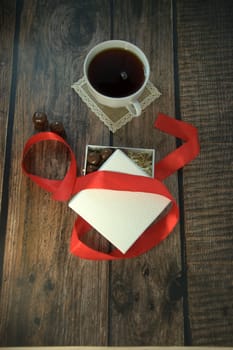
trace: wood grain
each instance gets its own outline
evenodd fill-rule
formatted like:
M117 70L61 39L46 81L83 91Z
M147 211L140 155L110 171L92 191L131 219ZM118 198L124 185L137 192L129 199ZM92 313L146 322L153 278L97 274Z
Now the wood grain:
M111 307L111 345L119 346L172 345L183 345L183 323L182 294L174 301L173 296L174 281L181 271L181 265L179 231L178 225L171 236L147 254L132 260L112 263L111 272L111 295L110 299ZM153 125L159 110L174 116L173 54L172 45L172 17L170 1L114 1L113 37L133 42L143 50L151 63L151 80L158 88L162 92L163 96L147 109L141 117L135 119L114 134L114 145L124 145L134 147L155 148L157 160L175 148L175 140L153 130ZM165 181L173 194L177 196L177 186L176 175Z
M1 1L0 6L0 107L0 173L0 208L1 206L2 194L3 178L5 161L6 151L6 146L7 130L9 118L10 98L11 84L12 76L13 54L14 40L15 18L15 1ZM12 118L12 114L10 117Z
M139 349L148 350L170 350L171 348L172 347L157 347L153 346L141 347L100 347L102 346L93 347L87 346L89 347L81 347L75 346L69 347L63 346L65 347L12 347L4 348L2 349L17 350L44 350L42 349L48 350L52 348L54 350L103 350L107 349L112 350L141 350ZM194 347L193 345L192 349L195 350L230 350L233 348L231 347ZM175 350L187 350L191 347L186 347L182 346L182 347L175 346L171 349Z
M107 1L30 1L24 1L20 21L18 64L11 167L9 193L9 202L2 289L0 305L0 346L53 345L107 345L108 309L108 264L104 262L96 262L81 260L69 254L69 245L72 226L76 216L67 207L66 203L59 203L52 200L49 195L21 175L20 162L24 143L33 132L32 116L35 111L45 111L50 121L62 121L65 126L68 141L75 152L79 165L81 163L86 143L108 144L109 132L95 116L91 114L71 88L71 84L82 76L82 66L85 55L95 43L108 38L110 28L109 15L109 5ZM41 152L36 154L36 159L30 166L48 176L61 176L67 165L67 154L60 149L43 145ZM51 162L46 164L43 157L47 152Z
M199 1L139 0L29 0L3 1L0 6L0 82L1 86L0 103L0 190L3 200L5 224L0 227L6 239L1 246L1 253L4 259L0 301L0 346L123 346L182 346L186 342L190 319L191 335L188 345L217 346L232 346L233 342L233 221L233 184L232 180L233 158L232 116L233 78L232 66L233 48L233 6L230 0ZM152 128L158 111L179 117L198 126L202 151L199 158L184 168L179 188L184 187L178 197L177 173L164 182L184 208L184 220L166 240L146 254L131 260L108 263L80 260L69 253L70 234L76 215L63 203L53 201L50 196L21 174L21 159L24 143L33 133L32 116L35 111L45 111L50 121L62 121L65 127L68 141L75 153L79 165L78 174L83 164L85 144L94 144L122 146L155 148L157 161L176 147L176 140ZM133 42L145 52L151 64L151 80L163 95L151 105L142 116L133 120L113 135L86 106L71 88L72 83L82 77L82 65L87 52L97 43L109 39L121 39ZM63 178L69 163L69 156L62 145L47 142L32 149L28 155L27 166L34 173L53 178ZM87 238L88 243L101 249L109 249L109 245L93 231ZM4 160L8 168L4 182L4 197L2 194ZM185 284L184 268L187 268L188 286L188 305ZM6 155L6 136L8 131L8 147ZM186 248L186 262L183 248Z
M233 342L233 239L232 235L233 229L233 131L233 106L232 102L233 92L233 72L232 68L233 44L233 6L231 1L199 1L188 3L184 1L178 1L177 7L178 53L180 89L180 97L182 118L198 127L199 131L201 147L201 153L198 159L184 169L184 189L185 227L187 250L189 305L193 345L206 345L231 346Z

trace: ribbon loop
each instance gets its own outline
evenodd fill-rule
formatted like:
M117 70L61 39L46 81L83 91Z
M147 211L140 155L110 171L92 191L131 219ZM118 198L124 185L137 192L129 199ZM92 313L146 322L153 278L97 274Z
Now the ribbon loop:
M61 201L65 201L69 200L73 192L74 187L76 180L77 166L75 157L70 147L64 139L58 135L54 133L50 132L42 132L32 136L25 145L23 153L22 168L24 173L33 181L42 188L51 193L53 199ZM28 152L32 146L40 142L46 141L50 140L56 141L61 143L68 149L70 157L70 165L68 170L65 176L62 180L53 180L42 177L29 173L26 168L25 159Z

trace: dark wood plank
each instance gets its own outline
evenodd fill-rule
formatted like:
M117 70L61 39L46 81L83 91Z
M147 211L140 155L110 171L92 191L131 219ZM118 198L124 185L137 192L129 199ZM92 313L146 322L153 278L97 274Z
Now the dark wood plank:
M1 1L0 6L0 84L1 88L0 93L0 155L0 206L1 208L2 192L3 180L4 166L6 147L5 149L6 143L7 131L9 111L10 97L11 81L12 75L13 53L14 34L15 24L15 1Z
M68 141L75 152L79 165L82 160L86 143L108 144L109 132L98 119L91 113L71 88L71 84L82 76L82 66L85 55L94 44L109 38L110 27L109 16L110 11L108 1L24 1L20 22L17 83L11 168L9 202L2 291L0 306L0 344L5 346L48 345L107 345L108 305L108 264L104 262L95 262L82 260L70 255L69 245L72 226L76 216L67 208L67 204L53 201L49 195L32 183L21 174L20 162L24 143L33 132L32 116L35 111L41 110L47 113L50 121L58 120L64 122ZM31 166L49 176L61 175L66 166L67 156L61 148L51 148L45 145ZM49 152L51 166L47 166L42 155ZM63 151L63 157L58 155ZM61 164L56 163L61 159Z
M232 68L233 46L233 6L232 1L217 1L177 1L178 54L179 62L180 94L182 118L198 127L200 136L201 153L198 159L184 169L184 186L185 228L187 249L189 304L190 317L193 345L210 345L233 346L233 319L232 315L233 295L232 283L233 275L233 236L233 189L232 171L233 157L233 126L232 122L233 108L232 102L233 94L233 72Z
M169 238L151 251L140 257L131 260L112 263L111 286L111 296L110 300L112 309L111 326L111 344L120 346L138 345L183 345L183 325L182 298L173 299L173 282L181 270L179 227L178 226ZM153 124L159 111L174 115L174 104L172 30L172 17L170 1L124 1L114 1L114 38L121 38L132 42L139 46L146 54L151 64L151 80L163 94L161 98L147 109L144 115L134 120L114 134L114 145L124 145L134 147L155 148L157 160L161 158L175 147L175 140L153 129ZM176 174L166 181L171 192L176 196L177 192Z

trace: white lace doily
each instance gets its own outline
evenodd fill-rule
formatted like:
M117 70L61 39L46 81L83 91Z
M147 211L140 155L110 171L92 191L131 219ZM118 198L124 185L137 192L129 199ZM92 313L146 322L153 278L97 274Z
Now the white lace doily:
M122 107L123 108L112 108L99 104L91 94L88 90L86 83L85 78L83 77L73 84L72 87L80 97L83 101L99 118L109 129L110 131L115 132L123 126L134 118L129 112L126 108ZM161 94L157 88L156 88L149 80L143 93L139 98L143 111L149 105L156 99L160 97Z

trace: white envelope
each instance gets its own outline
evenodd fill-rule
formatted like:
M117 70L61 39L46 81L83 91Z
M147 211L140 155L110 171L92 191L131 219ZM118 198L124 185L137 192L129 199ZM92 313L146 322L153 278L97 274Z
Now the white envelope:
M80 192L73 197L69 203L69 207L82 217L124 254L150 225L163 211L170 203L169 199L161 195L141 192L122 191L99 189L88 189ZM142 169L120 150L116 150L103 165L100 170L121 172L135 175L148 176Z

